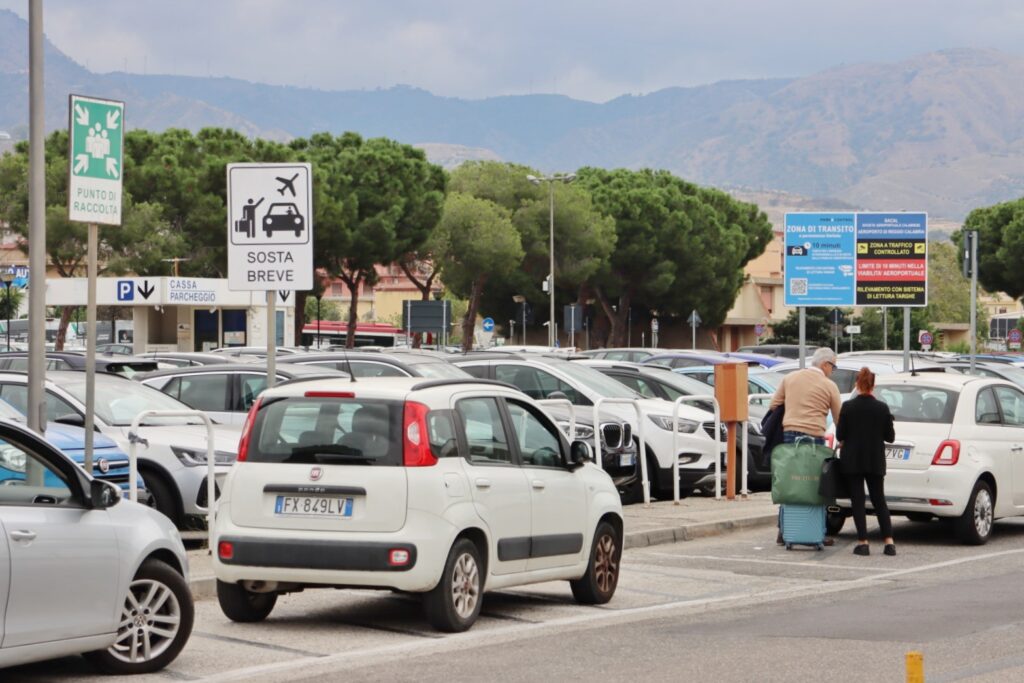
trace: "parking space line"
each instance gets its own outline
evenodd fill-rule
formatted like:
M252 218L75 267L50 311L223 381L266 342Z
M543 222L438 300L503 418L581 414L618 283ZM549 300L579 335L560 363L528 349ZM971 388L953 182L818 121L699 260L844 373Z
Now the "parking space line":
M647 555L675 559L697 559L721 561L778 565L793 566L798 566L870 572L884 572L891 571L887 568L829 564L825 564L824 561L818 562L776 560L757 558L729 557L724 556L659 553L654 551L645 553Z
M381 646L364 650L339 653L314 659L271 663L219 673L200 679L204 681L224 681L249 680L272 673L282 673L292 669L297 671L304 666L329 665L333 667L359 659L402 654L412 657L421 652L434 654L446 650L495 642L495 638L502 637L509 642L546 629L598 626L619 621L632 621L677 609L706 609L713 606L724 606L741 601L747 606L782 601L793 597L825 595L846 592L901 576L931 571L951 566L1024 553L1023 548L950 560L843 581L819 581L812 584L776 588L754 593L743 593L663 603L614 611L588 610L582 613L533 624L510 625L508 628L466 632L442 637L442 642L425 643L417 641Z
M225 642L246 645L258 648L288 653L294 654L307 657L321 657L326 656L325 653L320 653L267 643L213 633L200 631L193 631L191 635Z

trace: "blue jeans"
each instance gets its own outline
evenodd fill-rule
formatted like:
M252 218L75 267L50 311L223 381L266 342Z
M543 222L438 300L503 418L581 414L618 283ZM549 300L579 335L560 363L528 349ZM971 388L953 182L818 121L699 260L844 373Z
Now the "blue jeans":
M791 431L787 430L783 432L783 443L787 444L796 442L798 438L808 438L813 439L813 442L817 445L824 445L825 441L824 437L813 436L799 431Z

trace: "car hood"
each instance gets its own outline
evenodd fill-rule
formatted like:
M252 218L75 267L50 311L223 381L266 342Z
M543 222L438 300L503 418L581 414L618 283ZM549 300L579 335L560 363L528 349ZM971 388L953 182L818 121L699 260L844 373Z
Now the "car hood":
M81 450L85 448L85 430L80 427L50 422L44 433L46 440L61 450ZM102 433L94 432L93 441L94 448L113 448L117 446L116 442Z
M138 433L139 437L146 440L150 445L177 446L193 449L206 450L207 430L205 425L161 425L139 427ZM214 450L237 454L239 441L241 433L241 427L234 427L226 425L214 425ZM125 449L128 445L129 426L117 427L123 438Z

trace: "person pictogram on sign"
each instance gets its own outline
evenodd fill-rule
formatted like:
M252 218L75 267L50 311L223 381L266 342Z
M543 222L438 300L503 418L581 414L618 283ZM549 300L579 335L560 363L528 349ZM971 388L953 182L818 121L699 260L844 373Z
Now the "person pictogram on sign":
M242 218L235 223L236 232L244 232L250 238L255 237L256 225L256 220L255 216L257 207L264 202L264 198L260 198L258 202L251 197L242 208Z

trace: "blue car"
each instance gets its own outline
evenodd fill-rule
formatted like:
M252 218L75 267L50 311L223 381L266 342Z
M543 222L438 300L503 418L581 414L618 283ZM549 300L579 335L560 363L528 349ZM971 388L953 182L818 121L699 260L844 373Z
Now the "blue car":
M93 451L93 477L110 482L119 486L127 498L129 486L129 457L112 439L97 432L94 436ZM85 452L85 430L80 427L55 423L48 423L44 436L46 440L66 454L80 466L84 466ZM24 457L22 453L6 452L0 447L0 485L9 485L15 481L23 481L26 475ZM21 423L25 423L25 417L8 403L0 400L0 418L12 420ZM150 496L145 490L142 477L137 474L136 480L139 492L139 502L146 503ZM46 480L43 485L56 486L60 482ZM54 477L53 473L47 473L46 477Z

